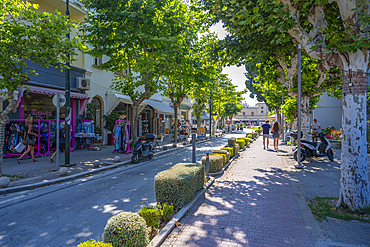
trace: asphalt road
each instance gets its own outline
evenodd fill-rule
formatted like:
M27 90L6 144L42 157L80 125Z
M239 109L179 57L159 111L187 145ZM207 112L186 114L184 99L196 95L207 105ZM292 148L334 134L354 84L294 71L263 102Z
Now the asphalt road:
M0 197L0 246L5 247L28 246L49 246L53 247L62 246L76 246L81 242L91 239L100 240L107 222L110 217L124 211L137 212L142 206L155 205L154 186L154 176L159 172L165 170L178 163L185 162L191 162L191 147L165 155L156 157L151 161L142 162L137 166L132 167L128 166L119 168L74 181L16 193ZM223 147L227 142L227 138L234 136L245 136L245 132L238 134L231 134L221 138L197 145L197 162L209 151Z

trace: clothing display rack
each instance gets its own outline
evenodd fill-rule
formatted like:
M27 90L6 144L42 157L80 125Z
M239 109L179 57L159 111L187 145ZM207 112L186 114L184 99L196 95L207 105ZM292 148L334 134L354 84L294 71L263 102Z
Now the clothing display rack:
M124 120L117 120L116 119L115 124L113 131L114 141L114 146L115 148L113 152L120 152L131 153L132 151L132 147L131 149L130 144L132 139L130 121Z
M74 136L76 139L76 143L75 148L80 149L87 147L85 148L90 149L93 147L93 141L95 137L94 129L94 125L92 120L79 120L78 119L79 123L77 126L77 134L76 132Z

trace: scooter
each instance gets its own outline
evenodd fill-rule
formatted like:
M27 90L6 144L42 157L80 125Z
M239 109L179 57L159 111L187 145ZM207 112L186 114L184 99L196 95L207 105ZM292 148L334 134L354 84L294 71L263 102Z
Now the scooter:
M143 158L147 158L150 160L154 157L154 153L153 146L152 142L153 142L155 137L154 134L147 134L145 138L141 137L138 140L135 144L133 149L133 153L131 159L132 163L137 164L141 161L139 160Z
M334 160L334 156L333 151L332 151L330 142L328 141L323 133L319 133L318 136L314 136L319 138L321 142L321 143L317 144L314 142L307 141L305 140L301 140L301 162L305 160L306 158L319 157L327 156L331 162L332 161ZM298 160L298 146L293 149L294 154L294 158L297 162ZM290 135L295 139L296 135L292 134Z

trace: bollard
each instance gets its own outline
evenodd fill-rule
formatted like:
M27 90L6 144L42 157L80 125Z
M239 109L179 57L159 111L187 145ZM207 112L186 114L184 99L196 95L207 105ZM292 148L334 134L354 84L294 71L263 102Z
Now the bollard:
M196 135L194 132L192 135L192 163L196 163Z
M206 153L206 177L209 178L209 153Z

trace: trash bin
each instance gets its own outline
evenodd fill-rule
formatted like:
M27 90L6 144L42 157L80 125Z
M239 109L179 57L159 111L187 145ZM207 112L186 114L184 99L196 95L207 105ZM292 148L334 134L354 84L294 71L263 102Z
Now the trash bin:
M113 145L114 144L113 141L113 133L109 133L107 134L108 136L108 145Z

